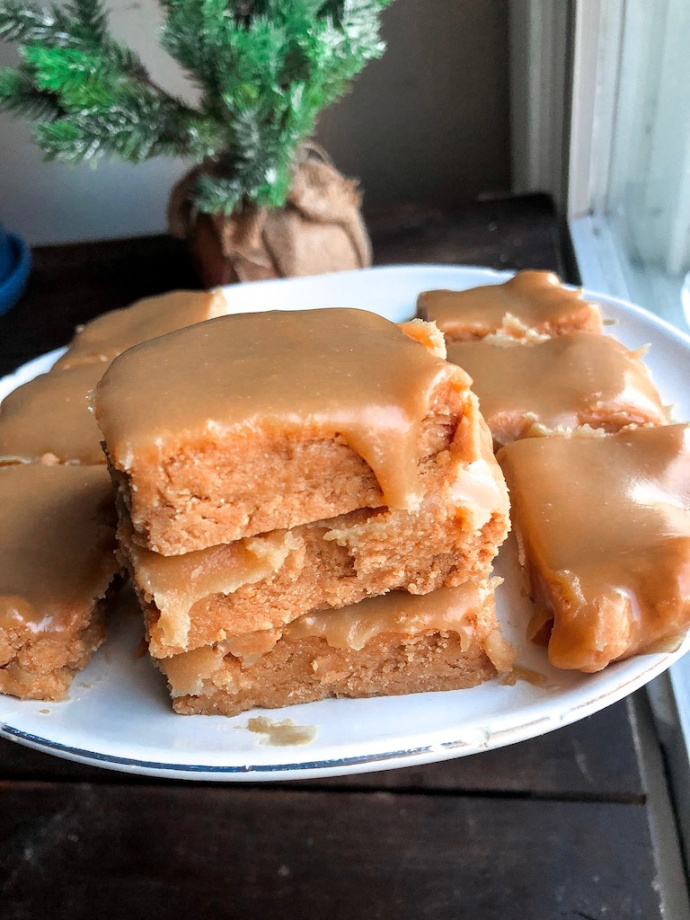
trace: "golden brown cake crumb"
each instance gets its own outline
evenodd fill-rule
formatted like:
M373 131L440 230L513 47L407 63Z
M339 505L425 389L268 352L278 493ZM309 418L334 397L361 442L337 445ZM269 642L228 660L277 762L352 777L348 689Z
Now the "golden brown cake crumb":
M401 587L414 594L425 594L441 586L485 579L508 528L508 502L506 488L486 437L481 450L428 470L424 476L425 491L420 508L413 512L385 509L362 509L334 518L181 555L165 557L132 543L132 531L125 519L120 523L120 545L147 616L152 655L164 657L234 636L280 626L306 613L327 608L337 608Z
M104 637L105 595L120 569L115 556L115 535L112 487L105 467L14 465L0 470L0 692L31 699L61 699L66 694L75 672L84 666Z

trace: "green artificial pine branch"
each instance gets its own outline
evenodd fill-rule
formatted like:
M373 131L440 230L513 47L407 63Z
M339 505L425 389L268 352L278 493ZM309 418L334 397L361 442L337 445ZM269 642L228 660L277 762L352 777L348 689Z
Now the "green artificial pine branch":
M346 91L350 83L368 61L380 56L384 47L379 38L380 14L392 0L160 0L166 16L160 41L201 92L197 108L190 107L153 83L137 54L111 36L102 0L73 0L65 6L44 9L16 0L0 0L0 38L19 44L20 67L0 69L0 108L35 121L35 138L47 158L75 162L111 154L136 162L158 155L190 158L210 165L197 182L195 206L209 214L229 214L246 201L269 208L283 205L286 199L298 147L312 135L318 113Z
M33 5L27 5L17 0L6 0L0 7L0 37L10 42L33 43L49 42L52 46L69 47L74 41L69 31L70 27L64 11L56 7L44 11Z
M0 107L16 115L22 115L32 120L37 120L49 122L61 115L63 111L54 95L37 89L30 75L23 70L6 67L0 69Z

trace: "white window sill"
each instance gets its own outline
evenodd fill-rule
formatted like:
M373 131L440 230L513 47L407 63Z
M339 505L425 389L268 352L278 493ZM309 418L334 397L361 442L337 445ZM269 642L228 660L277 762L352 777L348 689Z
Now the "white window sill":
M617 238L616 232L606 217L588 215L568 221L569 227L584 285L592 290L629 300L651 311L687 334L690 330L690 293L681 280L669 278L659 271L635 263L629 259Z
M684 292L682 282L666 278L632 264L619 244L614 231L605 217L586 216L569 221L569 227L583 284L591 290L629 300L647 308L687 334L689 330L687 284ZM656 727L664 752L685 851L686 862L690 862L690 656L686 656L647 687L656 722ZM684 311L682 293L686 295Z

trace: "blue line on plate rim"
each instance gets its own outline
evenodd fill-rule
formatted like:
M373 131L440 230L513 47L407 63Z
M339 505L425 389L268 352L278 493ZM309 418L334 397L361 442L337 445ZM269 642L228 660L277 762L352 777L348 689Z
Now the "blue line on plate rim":
M45 739L4 724L0 728L0 733L21 743L22 741L41 750L48 751L52 750L74 755L89 761L125 767L129 766L161 771L170 771L182 773L201 773L243 775L254 773L272 773L321 769L388 761L397 758L407 758L433 752L433 745L388 752L378 754L290 764L261 764L238 766L228 766L164 763L146 761L89 751Z

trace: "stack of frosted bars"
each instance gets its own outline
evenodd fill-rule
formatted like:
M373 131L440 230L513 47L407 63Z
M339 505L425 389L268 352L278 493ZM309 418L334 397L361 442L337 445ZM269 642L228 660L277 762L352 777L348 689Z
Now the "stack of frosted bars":
M88 395L114 357L136 343L226 311L223 295L178 291L102 315L79 329L73 342L51 370L18 387L3 400L0 409L0 692L23 698L54 700L65 698L75 674L83 668L104 639L110 605L122 573L115 554L115 516L113 492L100 442L100 433L89 409Z
M364 310L334 309L237 315L212 320L135 347L115 360L96 390L95 407L117 493L119 546L144 611L150 655L166 676L177 712L232 715L255 707L277 707L336 696L355 697L462 688L478 684L510 666L510 654L497 629L491 564L509 528L507 491L466 373L445 361L443 343L434 326L418 321L400 327Z
M549 272L521 271L504 284L494 284L459 292L438 290L421 293L418 302L419 316L436 323L446 338L449 360L463 368L472 379L475 392L497 448L523 438L562 433L586 426L604 432L616 432L631 425L667 425L668 417L651 376L642 359L644 348L632 352L610 335L604 335L600 309L582 296L582 292L562 286L557 276Z
M594 672L631 655L675 647L690 621L690 425L672 423L642 357L645 349L630 351L604 331L599 308L585 299L581 291L564 287L551 272L519 272L509 281L464 291L427 291L417 300L420 317L435 321L447 338L449 359L469 372L510 490L513 521L526 590L534 605L527 636L548 646L549 659L555 667Z

